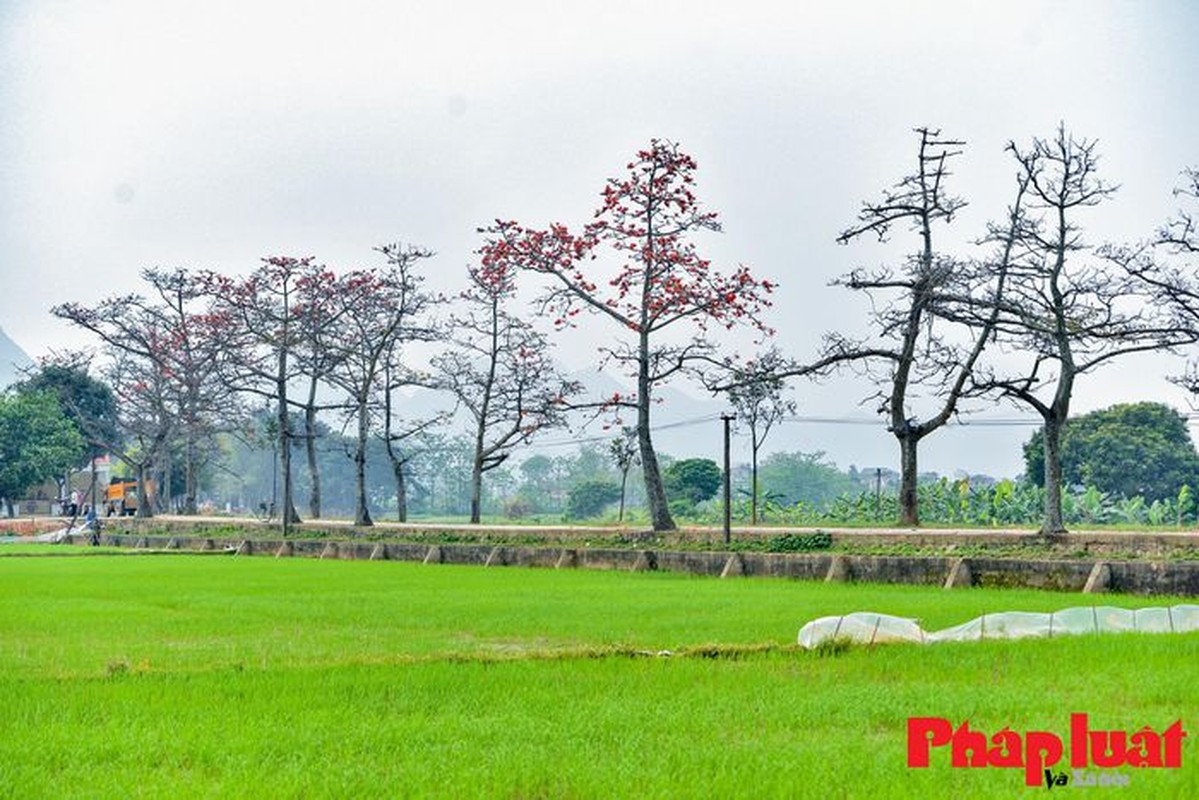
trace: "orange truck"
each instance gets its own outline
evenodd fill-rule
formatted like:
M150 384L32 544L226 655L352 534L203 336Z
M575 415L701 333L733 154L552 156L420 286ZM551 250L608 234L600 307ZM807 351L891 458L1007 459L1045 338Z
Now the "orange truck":
M113 478L106 491L105 506L105 516L117 515L124 516L131 516L136 513L139 505L138 486L138 481L119 478ZM148 482L147 493L152 498L154 491L153 482Z

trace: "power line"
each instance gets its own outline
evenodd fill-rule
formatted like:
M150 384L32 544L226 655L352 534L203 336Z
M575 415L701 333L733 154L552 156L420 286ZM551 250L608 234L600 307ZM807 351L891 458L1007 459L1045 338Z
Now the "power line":
M698 417L650 427L651 433L711 423L720 419L720 414L709 414ZM544 442L535 442L534 447L540 448L566 446L602 442L611 440L613 435L599 435L595 436L561 439Z
M797 415L782 418L781 422L788 423L846 425L851 425L873 427L887 427L886 421L878 418L850 417L832 417ZM1009 426L1018 427L1039 426L1044 423L1038 418L1028 417L1026 418L995 418L959 419L951 420L947 425L958 426L977 426L986 427L991 426L998 427Z

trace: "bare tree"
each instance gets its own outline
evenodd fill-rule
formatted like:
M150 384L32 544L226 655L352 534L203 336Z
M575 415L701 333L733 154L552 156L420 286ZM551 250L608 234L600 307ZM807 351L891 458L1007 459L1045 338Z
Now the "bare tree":
M1084 238L1079 218L1082 212L1107 200L1117 188L1098 177L1094 140L1076 139L1061 126L1053 139L1034 139L1026 149L1010 142L1008 150L1016 161L1018 179L1029 188L1028 217L1015 239L1016 254L1008 269L1008 290L997 308L996 337L1028 362L1020 371L991 366L975 375L975 387L1028 406L1039 414L1043 420L1045 508L1042 532L1052 536L1065 531L1061 504L1062 482L1060 441L1078 378L1130 353L1168 349L1194 339L1191 327L1172 318L1167 307L1153 300L1159 289L1145 279L1144 262L1126 248L1107 248L1095 253Z
M580 389L577 383L565 380L551 362L547 339L507 308L515 293L514 273L504 265L490 265L469 269L471 286L460 298L469 310L452 318L452 348L433 360L442 387L453 393L474 423L474 450L471 479L471 523L480 523L483 474L503 464L515 448L529 441L538 431L564 424L566 398Z
M1135 248L1106 248L1104 254L1151 287L1154 304L1168 310L1179 327L1199 331L1199 257L1199 219L1199 168L1183 171L1184 183L1174 190L1175 197L1183 198L1184 205L1158 231L1153 241ZM1199 395L1199 364L1192 358L1183 374L1169 379L1194 395Z
M413 421L397 420L392 413L394 393L386 389L383 414L384 424L380 437L384 444L393 475L397 508L397 521L403 523L408 521L408 502L411 466L414 461L430 452L438 442L429 436L435 428L447 422L451 414L448 412Z
M755 526L758 522L758 456L761 448L772 429L785 418L796 413L796 401L784 397L785 385L783 379L777 376L784 363L784 359L776 348L772 347L761 356L747 364L744 369L736 370L733 375L734 385L726 392L736 414L736 424L749 432L751 441L751 524ZM751 380L756 375L764 376L759 380Z
M613 360L637 378L636 396L609 398L608 405L636 409L638 443L651 519L655 531L674 529L651 436L650 415L656 389L697 362L711 360L716 347L706 335L708 326L748 325L763 334L771 333L760 319L774 285L754 277L745 265L728 274L720 274L698 253L690 237L698 231L720 231L717 213L703 210L693 190L696 162L673 143L655 139L628 164L625 177L609 179L593 222L576 235L557 223L545 230L527 229L512 221L499 221L484 231L489 238L482 250L485 265L506 264L549 277L551 284L541 299L541 308L552 315L560 326L570 325L583 310L606 317L626 339L615 338L598 349L605 361ZM613 274L601 277L587 265L603 244L607 246L618 264ZM684 330L694 334L689 342L677 337Z
M826 334L819 358L810 364L776 365L774 370L725 382L724 388L794 376L819 377L851 365L863 368L880 387L873 397L900 447L900 523L918 526L918 443L952 419L969 387L969 378L990 336L995 316L970 312L983 305L994 306L1002 294L1013 229L1020 225L1023 187L1019 187L1006 230L992 230L991 240L1010 243L995 259L979 264L941 252L934 243L939 226L951 223L965 201L948 193L945 182L950 176L950 160L960 155L963 142L942 136L939 130L920 127L915 170L883 193L881 200L864 203L856 224L843 231L837 241L844 244L868 234L886 242L894 226L903 226L916 236L917 247L900 266L869 271L857 269L833 283L869 296L874 337L858 340L841 333ZM933 407L922 419L914 407L923 396ZM942 331L952 323L955 331Z

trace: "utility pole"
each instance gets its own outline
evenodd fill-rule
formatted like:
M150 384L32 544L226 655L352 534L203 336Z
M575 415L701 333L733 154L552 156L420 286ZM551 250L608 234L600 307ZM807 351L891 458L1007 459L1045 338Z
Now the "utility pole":
M724 446L723 453L723 472L723 499L724 503L723 524L724 541L726 545L731 544L731 473L730 450L730 424L736 417L732 414L725 413L720 416L723 423Z

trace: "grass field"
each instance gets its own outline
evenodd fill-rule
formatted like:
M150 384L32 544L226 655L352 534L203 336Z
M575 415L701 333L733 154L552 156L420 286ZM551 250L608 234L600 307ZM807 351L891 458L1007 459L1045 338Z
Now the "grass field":
M753 580L716 580L669 574L474 568L403 563L185 556L0 558L0 797L311 797L486 796L1010 797L1026 791L1020 769L950 769L947 753L935 753L931 769L907 769L905 727L908 716L942 716L984 731L1041 729L1067 735L1070 712L1088 712L1093 728L1161 730L1178 718L1190 730L1199 713L1199 634L854 648L835 654L802 653L791 646L801 623L818 616L863 609L919 617L930 630L1000 610L1050 611L1086 602L1080 595ZM1100 796L1199 797L1199 729L1186 739L1181 770L1120 770L1132 783L1127 789L1094 788ZM1181 602L1178 598L1116 598L1102 601L1128 607Z

